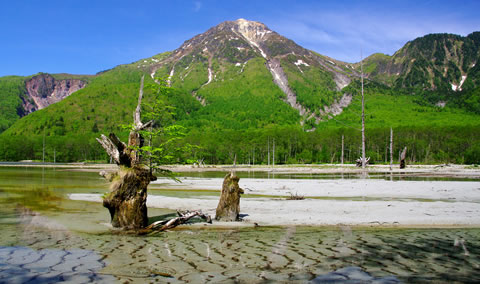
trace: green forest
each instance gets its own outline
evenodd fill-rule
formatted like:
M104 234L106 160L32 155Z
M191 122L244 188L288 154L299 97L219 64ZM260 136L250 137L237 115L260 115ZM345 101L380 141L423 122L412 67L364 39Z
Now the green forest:
M242 114L241 109L231 108L229 114L222 114L232 119L218 122L215 113L223 113L229 103L256 103L260 109L265 102L226 101L198 111L201 106L194 98L173 88L165 98L167 104L175 106L170 122L184 126L187 130L186 136L176 142L178 147L187 144L196 145L190 154L181 153L175 158L175 162L181 164L193 159L209 164L232 164L236 154L238 163L247 164L268 164L269 150L271 164L275 154L275 164L304 164L337 163L341 162L341 142L344 135L344 163L353 163L361 154L360 109L359 83L355 82L344 90L355 95L352 104L340 115L319 124L314 132L308 132L294 120L268 124L269 117L251 119L256 122L253 126L244 123L248 114ZM367 155L374 164L388 163L389 151L390 126L394 133L394 146L393 155L397 160L400 150L407 146L407 163L424 164L455 163L480 164L480 121L478 115L458 108L443 108L418 104L416 97L397 93L384 85L368 82L365 87L366 99L366 117ZM138 87L138 80L105 87L100 79L87 91L106 96L115 103L97 107L89 100L82 99L78 96L72 96L57 104L55 112L48 110L31 114L35 122L24 126L10 129L0 135L0 160L9 161L30 160L52 162L109 162L107 155L95 140L102 133L107 134L112 131L118 134L121 139L126 140L128 133L121 125L130 123ZM108 116L96 115L99 111L112 113ZM127 75L139 78L140 72ZM11 134L17 128L25 132ZM115 70L120 77L125 70ZM209 119L208 111L215 119ZM61 111L63 105L69 110ZM196 110L195 115L188 115Z
M341 159L341 148L342 134L344 138L344 163L352 163L361 156L361 135L357 130L343 127L318 130L314 132L306 132L299 127L293 126L275 127L260 129L234 130L192 129L185 138L177 143L188 143L199 146L190 154L176 157L176 163L183 164L190 159L202 160L207 164L232 164L236 154L238 163L247 164L268 164L268 150L273 162L273 144L275 144L275 164L302 164L339 163ZM408 149L407 162L418 164L435 164L439 163L478 164L480 160L479 125L475 126L435 126L411 127L405 126L393 128L394 136L394 148L393 153L396 161L401 150L405 145ZM0 136L0 159L6 161L32 160L41 162L44 156L46 162L109 162L108 157L95 139L99 134L58 136L54 135L44 136ZM367 157L371 157L371 163L379 164L388 163L390 128L367 128ZM128 138L125 132L119 135L124 141ZM45 145L45 157L43 150Z
M14 123L19 117L19 112L21 112L22 100L20 94L25 93L25 89L24 78L19 76L9 76L5 77L0 77L0 133L4 131Z

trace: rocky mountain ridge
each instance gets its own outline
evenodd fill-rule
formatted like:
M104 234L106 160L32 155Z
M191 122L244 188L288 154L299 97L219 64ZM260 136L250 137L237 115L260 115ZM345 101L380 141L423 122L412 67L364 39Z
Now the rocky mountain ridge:
M393 87L398 88L446 92L450 91L457 92L462 91L466 85L468 90L478 85L476 81L471 81L477 76L478 68L475 68L480 58L480 32L474 32L465 37L451 34L430 34L411 41L406 44L392 56L381 54L375 54L365 59L364 63L369 77L371 79L383 82ZM355 64L358 70L359 65Z
M300 77L304 77L304 69L317 68L329 76L335 85L329 87L331 91L339 91L349 84L353 76L358 78L358 74L348 64L338 61L334 61L305 49L288 39L271 30L264 24L243 19L238 20L224 22L187 41L179 48L166 58L152 65L150 73L152 77L160 70L160 74L169 76L167 80L170 85L182 88L182 83L192 70L191 66L199 62L204 62L206 66L201 71L205 73L203 82L190 90L193 96L204 105L208 103L208 99L199 95L198 91L213 82L221 79L226 70L233 65L238 68L241 73L248 62L254 58L261 58L265 61L264 65L270 73L273 81L282 91L286 96L282 99L307 119L315 119L318 123L321 119L320 115L337 114L348 104L338 104L336 112L331 112L328 104L318 109L313 109L298 99L298 94L293 90L289 81L289 75L285 71L283 65L287 64L293 67L291 71ZM345 103L346 99L337 98Z

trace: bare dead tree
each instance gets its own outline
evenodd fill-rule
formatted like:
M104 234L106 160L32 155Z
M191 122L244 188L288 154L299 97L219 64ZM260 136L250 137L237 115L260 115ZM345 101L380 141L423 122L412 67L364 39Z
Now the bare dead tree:
M365 169L367 164L366 155L365 134L365 109L364 88L364 84L363 63L363 53L361 56L361 86L362 106L362 115L361 113L362 126L361 130L362 136L362 150L361 165L362 169Z
M393 130L391 127L390 132L390 170L393 170Z
M342 135L342 142L341 157L341 163L343 166L344 162L344 135Z

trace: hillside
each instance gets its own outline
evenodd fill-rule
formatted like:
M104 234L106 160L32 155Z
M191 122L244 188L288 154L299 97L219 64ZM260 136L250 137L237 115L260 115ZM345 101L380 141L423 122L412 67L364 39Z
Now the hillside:
M381 54L375 54L365 59L364 64L365 71L370 79L382 82L398 90L402 90L421 97L426 101L442 106L446 104L464 108L480 114L480 98L478 94L478 87L480 83L480 67L476 65L480 60L480 32L474 32L465 37L451 34L430 34L409 42L392 56ZM357 71L360 64L356 64Z
M0 133L4 131L20 118L38 110L60 101L86 86L92 76L64 74L52 74L41 73L28 77L14 76L0 77Z
M308 50L271 30L261 23L241 19L222 23L187 41L178 49L101 72L94 76L82 77L62 74L54 75L42 74L30 77L5 77L0 79L0 94L8 99L0 126L15 123L0 135L0 141L5 146L0 151L0 157L6 160L39 159L44 137L48 146L46 157L51 160L55 157L58 161L97 160L106 157L93 138L113 131L122 136L127 135L122 125L130 124L135 107L141 75L146 75L146 84L155 84L160 76L174 89L164 98L166 104L174 107L173 122L185 126L188 132L184 141L201 147L194 151L194 157L212 163L231 163L235 153L244 162L256 160L266 163L268 145L275 139L279 163L302 162L333 162L339 159L339 142L342 135L346 135L346 146L349 150L349 162L357 158L360 122L359 95L359 64L348 64ZM480 105L476 63L478 58L478 32L465 37L446 35L430 35L410 42L392 56L376 54L365 59L367 131L369 135L368 150L373 162L383 161L383 148L391 126L400 133L395 147L410 146L410 160L423 162L446 161L464 162L476 155L480 126ZM38 93L37 97L45 99L53 89L60 94L66 85L81 87L61 100L19 119L26 103L21 94ZM45 83L48 88L32 87L32 78ZM443 60L434 53L438 50L446 50ZM145 91L145 101L152 97L148 87ZM416 76L419 69L424 77ZM408 79L416 77L418 82Z

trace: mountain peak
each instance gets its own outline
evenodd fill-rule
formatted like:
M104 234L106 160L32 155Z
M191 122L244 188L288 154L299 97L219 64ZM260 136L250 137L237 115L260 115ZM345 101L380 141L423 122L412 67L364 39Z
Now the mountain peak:
M262 23L255 21L253 21L247 20L243 18L240 18L234 21L234 22L238 24L259 24L263 25Z
M264 29L268 29L265 24L255 21L250 21L243 18L240 18L232 22L239 26L249 28L247 27L255 28L259 27Z
M246 20L241 18L233 22L236 23L232 29L232 31L240 33L244 37L249 41L257 42L263 40L266 34L272 33L272 31L263 24L259 22L251 21Z

